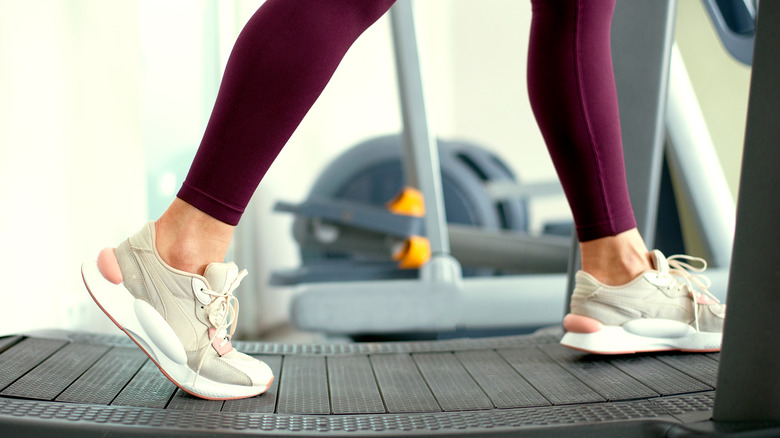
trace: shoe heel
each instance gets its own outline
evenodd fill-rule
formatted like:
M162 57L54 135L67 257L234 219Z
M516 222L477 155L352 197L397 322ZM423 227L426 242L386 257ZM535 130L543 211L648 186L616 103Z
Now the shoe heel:
M603 327L603 323L590 317L569 313L564 318L563 323L564 329L568 332L588 334L600 331Z
M108 281L117 285L123 283L123 276L116 257L114 248L109 247L103 249L99 254L97 258L97 267L102 276Z

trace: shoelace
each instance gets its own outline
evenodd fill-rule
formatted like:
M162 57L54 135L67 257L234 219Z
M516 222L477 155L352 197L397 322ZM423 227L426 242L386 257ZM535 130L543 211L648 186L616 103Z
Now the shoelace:
M698 310L699 298L704 296L712 300L716 303L721 303L708 289L711 285L711 281L707 276L700 274L693 274L690 272L700 273L705 271L707 267L707 261L701 258L685 255L674 255L667 258L667 262L669 265L669 273L683 280L683 284L686 286L693 301L695 327L697 332L699 332L699 314ZM690 261L702 265L698 267L691 264Z
M239 304L238 300L232 293L240 284L241 280L249 273L244 268L223 292L209 290L208 288L201 291L213 297L212 301L207 307L207 311L208 319L215 329L214 333L209 339L209 343L204 346L199 352L199 357L198 366L193 384L199 375L205 357L205 353L217 338L222 338L221 346L225 344L234 333L236 329L236 325L239 309Z

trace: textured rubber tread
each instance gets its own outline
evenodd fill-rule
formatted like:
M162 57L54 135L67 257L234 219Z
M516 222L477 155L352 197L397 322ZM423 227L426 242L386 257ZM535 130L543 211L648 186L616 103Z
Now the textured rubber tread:
M176 386L161 373L158 368L151 360L147 360L138 372L113 401L111 405L155 408L163 408L167 405L176 389Z
M96 362L110 348L106 346L70 343L49 357L42 363L5 389L0 394L19 397L44 400L52 400L56 397Z
M660 395L640 382L619 370L602 358L575 351L560 345L555 345L544 349L544 353L551 357L566 370L609 401L617 401L656 397Z
M499 350L499 354L507 360L513 368L519 372L529 383L539 390L544 397L554 405L601 402L605 401L605 399L559 365L551 358L535 348L525 348L513 350Z
M654 356L660 361L696 379L709 386L714 388L717 382L718 368L719 362L713 359L710 355L694 354L669 354Z
M383 354L370 356L376 378L388 411L397 413L418 412L440 412L441 408L429 388L411 356L407 354Z
M101 358L62 393L55 399L59 401L100 404L109 404L140 369L148 357L136 348L113 348Z
M0 337L0 353L2 353L6 350L10 348L15 344L20 341L24 339L22 336L8 336L4 337Z
M412 355L415 361L427 383L444 411L458 411L488 409L493 408L493 404L477 383L473 380L468 372L452 353L422 353Z
M327 358L331 410L335 414L385 413L386 411L369 359L365 356L335 356Z
M34 368L59 349L66 345L66 341L35 338L27 338L0 354L0 389L3 389Z
M177 389L166 408L169 409L181 410L195 412L220 412L225 401L221 400L212 400L200 398L192 395L180 389Z
M284 362L284 368L282 372L280 386L280 400L276 411L281 414L331 414L329 401L326 365L324 357L306 356L286 356Z
M467 351L454 353L456 356L492 401L496 408L508 408L542 406L551 405L546 399L494 351Z
M610 361L618 368L632 376L661 395L669 395L698 392L712 390L713 388L690 376L669 366L654 358L630 357L618 359Z

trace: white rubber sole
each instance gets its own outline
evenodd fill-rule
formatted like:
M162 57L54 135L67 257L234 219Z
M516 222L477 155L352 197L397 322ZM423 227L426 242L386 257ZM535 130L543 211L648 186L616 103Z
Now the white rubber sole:
M722 333L698 332L689 325L676 321L653 319L641 319L627 323L622 326L605 326L596 332L586 333L567 332L560 341L561 345L595 354L627 354L643 352L672 351L707 352L715 352L721 349Z
M258 395L266 391L272 384L273 376L265 386L249 386L220 383L196 374L187 364L187 356L184 348L178 338L163 317L149 304L141 300L135 299L123 284L115 284L105 279L98 269L96 262L82 264L82 277L88 291L96 303L107 316L141 348L158 367L165 376L181 389L191 394L202 398L218 400L245 398Z

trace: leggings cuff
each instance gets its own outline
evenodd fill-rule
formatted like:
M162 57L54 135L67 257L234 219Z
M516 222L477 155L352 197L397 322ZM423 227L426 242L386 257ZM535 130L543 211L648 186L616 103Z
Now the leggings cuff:
M600 238L613 236L637 227L636 222L633 212L631 214L612 219L601 223L581 226L577 226L576 230L579 242L584 242Z
M184 201L210 216L229 225L236 226L245 210L220 201L204 192L193 187L189 186L185 182L180 189L177 195L178 198Z

